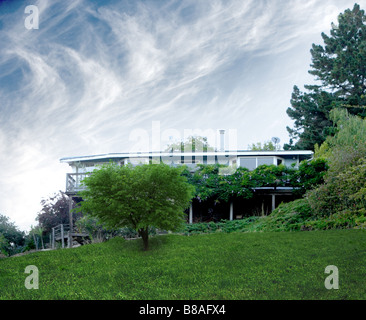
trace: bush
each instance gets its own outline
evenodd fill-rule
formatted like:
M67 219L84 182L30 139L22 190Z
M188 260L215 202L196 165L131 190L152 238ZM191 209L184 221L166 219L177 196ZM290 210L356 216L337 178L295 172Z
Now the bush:
M356 165L349 167L342 172L336 174L334 173L328 175L324 184L315 189L308 192L306 196L311 207L318 217L327 217L346 210L353 212L353 215L359 215L361 211L365 209L366 205L366 159L360 159Z
M324 181L324 177L329 167L327 159L319 158L318 159L314 159L310 161L302 161L299 166L298 170L294 172L291 178L292 186L298 188L293 192L297 195L303 195L307 191L312 189L318 185L322 184Z
M187 224L182 232L186 235L206 233L222 232L229 233L238 231L241 232L248 232L252 224L260 219L260 217L254 216L243 219L239 220L222 220L216 223L215 222L203 223Z

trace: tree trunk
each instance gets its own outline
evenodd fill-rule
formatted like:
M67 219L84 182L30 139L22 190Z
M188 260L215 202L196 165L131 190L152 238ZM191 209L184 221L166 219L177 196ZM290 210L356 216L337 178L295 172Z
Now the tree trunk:
M141 237L143 241L144 249L144 251L147 251L148 249L148 229L147 227L143 229L139 229L139 231L138 232Z

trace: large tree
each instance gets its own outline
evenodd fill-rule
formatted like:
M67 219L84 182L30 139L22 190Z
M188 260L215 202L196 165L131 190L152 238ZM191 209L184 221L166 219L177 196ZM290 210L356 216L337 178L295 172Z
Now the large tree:
M82 181L87 188L79 194L83 197L79 210L99 218L101 222L112 228L129 227L137 231L143 240L144 250L148 250L148 231L150 227L154 227L166 230L177 231L185 220L184 210L188 207L193 195L194 187L188 183L186 178L182 174L182 168L176 168L163 164L154 164L133 166L120 166L113 164L108 164L93 172L91 176Z
M364 10L361 10L359 5L355 4L352 10L348 9L338 16L338 24L332 23L329 37L326 33L321 34L324 42L324 46L313 44L311 49L312 61L310 73L315 76L315 80L320 81L320 85L305 85L306 92L302 92L295 85L291 100L291 107L287 109L287 113L294 122L294 128L287 128L290 134L290 144L285 145L284 149L314 149L314 144L321 144L327 136L333 133L333 123L329 116L330 110L336 107L347 108L350 113L366 117L366 111L365 107L366 103L366 18ZM297 140L295 145L293 140Z

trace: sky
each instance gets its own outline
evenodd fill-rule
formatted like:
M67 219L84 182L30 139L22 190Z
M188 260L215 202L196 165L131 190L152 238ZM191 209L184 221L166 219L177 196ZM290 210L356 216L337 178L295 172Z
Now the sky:
M34 220L41 209L40 202L65 188L68 165L59 162L60 158L66 157L137 151L161 151L168 143L182 140L192 133L216 132L225 128L227 146L235 140L236 149L245 150L249 144L268 141L273 137L279 137L281 146L290 139L285 126L293 127L293 122L286 114L294 84L304 91L304 85L314 83L314 77L308 74L311 62L310 50L312 43L322 44L321 32L329 33L332 22L336 23L338 15L354 5L354 1L340 0L184 0L179 1L141 0L98 1L93 0L37 0L31 1L1 1L0 6L0 214L7 216L21 230L27 231L38 222ZM160 141L154 140L153 130L159 130ZM362 9L366 9L366 0L358 0ZM208 142L217 147L218 138ZM135 150L143 145L146 150Z

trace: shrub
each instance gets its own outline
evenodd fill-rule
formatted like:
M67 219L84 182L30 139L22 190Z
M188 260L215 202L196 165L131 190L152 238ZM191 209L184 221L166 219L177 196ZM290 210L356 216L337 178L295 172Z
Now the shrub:
M291 178L292 186L297 188L294 193L298 195L303 195L306 191L310 190L324 182L324 177L329 167L327 159L319 158L318 159L314 159L310 161L302 161L299 166L299 169L292 174Z
M348 210L357 216L366 206L366 159L360 159L356 165L350 166L342 172L336 174L334 173L328 175L324 184L315 189L308 192L306 196L311 207L318 217L323 217L330 216L336 213Z
M229 233L238 231L245 232L249 231L249 227L261 217L256 217L252 216L254 217L249 217L244 219L238 220L222 220L216 223L214 222L205 223L187 224L182 232L186 235L206 233L222 232Z

